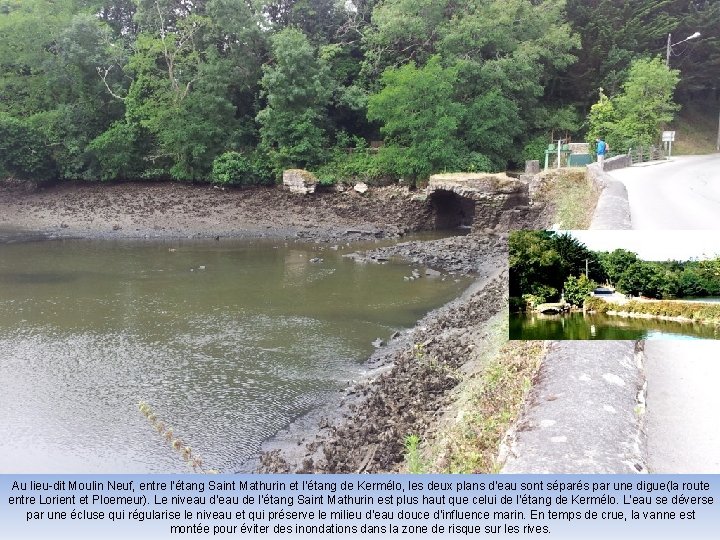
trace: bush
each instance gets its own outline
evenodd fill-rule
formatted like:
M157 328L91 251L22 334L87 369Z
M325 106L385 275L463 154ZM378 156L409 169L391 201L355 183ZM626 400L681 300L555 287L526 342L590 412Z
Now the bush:
M102 181L126 180L139 178L143 178L145 174L153 171L144 171L144 163L143 156L138 143L139 135L139 128L125 122L121 121L115 123L107 130L88 144L88 151L93 160L94 168Z
M249 155L234 151L230 151L219 156L213 161L212 179L213 183L224 185L251 186L266 185L274 183L274 179L269 168L263 166L263 162L262 157L256 154Z
M545 152L548 147L548 135L538 135L529 140L524 147L523 150L522 156L525 161L532 160L536 160L540 161L541 165L544 164Z
M584 300L583 306L585 311L598 313L603 314L607 313L611 306L609 303L601 298L595 297L589 297Z
M596 286L595 282L589 279L583 274L579 276L581 277L569 276L565 282L563 287L565 300L573 306L579 306L583 305L584 299L589 296Z
M457 165L457 172L495 172L501 170L488 156L477 152L470 152L459 159Z
M21 179L38 180L55 179L57 171L55 163L50 152L48 142L41 131L24 121L0 112L0 174L14 176Z

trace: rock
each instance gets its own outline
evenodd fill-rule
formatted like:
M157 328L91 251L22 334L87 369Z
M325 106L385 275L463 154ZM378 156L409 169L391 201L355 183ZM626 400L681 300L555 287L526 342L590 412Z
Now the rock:
M202 265L200 267L199 265L199 270L205 270L206 268L206 266Z
M364 182L360 182L356 184L355 185L353 189L358 193L363 194L367 192L369 188L368 187Z
M381 338L378 338L372 342L372 344L374 347L379 348L386 344L385 343Z
M114 224L112 228L113 231L116 231L121 229L122 227L118 224Z
M437 271L438 270L430 269L429 268L425 270L425 275L428 276L433 277L437 277L441 276L441 272Z
M391 340L399 338L401 335L402 334L398 331L395 331L390 337Z
M539 160L527 160L525 166L525 173L528 174L538 174L540 171L540 164Z
M315 193L317 183L317 179L313 174L308 171L300 169L291 169L283 171L283 186L292 193L305 195Z
M308 261L311 263L322 263L324 259L317 257L316 258L312 258Z

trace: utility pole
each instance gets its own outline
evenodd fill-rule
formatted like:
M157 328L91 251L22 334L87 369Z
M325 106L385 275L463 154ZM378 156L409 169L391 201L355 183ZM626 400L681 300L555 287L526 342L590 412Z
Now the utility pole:
M720 115L719 113L718 122L718 133L716 145L716 149L719 153L720 151Z
M587 279L589 279L589 265L588 263L589 259L587 258L585 259L586 267L585 274Z
M671 54L671 35L669 32L667 40L666 57L666 65L669 69L670 58Z

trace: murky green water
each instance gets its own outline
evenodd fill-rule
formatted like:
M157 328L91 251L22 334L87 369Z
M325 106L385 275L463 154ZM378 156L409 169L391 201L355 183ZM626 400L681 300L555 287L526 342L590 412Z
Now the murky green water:
M679 322L600 315L584 315L580 313L572 313L564 315L546 315L532 313L528 314L510 314L510 339L531 340L596 339L621 340L654 339L720 339L720 327L715 325L707 325L695 323L679 323Z
M189 470L182 459L153 429L137 407L142 399L204 460L206 466L230 472L259 449L261 442L324 401L359 374L377 336L386 339L394 330L409 327L426 312L456 296L467 283L436 279L403 280L412 268L404 264L360 265L340 257L343 251L291 243L260 241L165 242L161 243L60 241L0 244L0 472L168 472ZM312 257L323 257L323 263L309 263Z

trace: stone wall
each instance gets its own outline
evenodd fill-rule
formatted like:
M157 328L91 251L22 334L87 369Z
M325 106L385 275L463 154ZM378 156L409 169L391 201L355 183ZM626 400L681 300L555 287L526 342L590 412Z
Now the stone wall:
M483 173L454 173L452 174L440 174L431 176L427 188L427 196L433 207L436 228L450 228L462 225L471 225L476 229L498 228L508 229L521 224L524 220L529 201L527 182L512 178L502 173L495 174Z
M628 167L632 165L631 157L628 153L610 158L606 159L604 163L604 171L609 171L618 169Z

